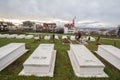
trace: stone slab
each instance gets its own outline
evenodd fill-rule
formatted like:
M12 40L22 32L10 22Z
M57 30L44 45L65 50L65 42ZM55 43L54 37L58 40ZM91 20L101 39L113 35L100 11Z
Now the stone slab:
M31 35L27 35L26 37L25 35L25 39L31 39L35 36Z
M70 36L70 40L75 40L75 36Z
M44 39L46 40L50 40L50 36L45 36Z
M37 47L37 48L28 59L24 62L23 67L24 65L24 68L20 74L21 75L28 75L43 76L47 76L52 77L53 75L53 71L55 70L53 70L55 62L54 64L55 60L56 54L56 51L54 49L54 44L42 44Z
M7 66L13 62L22 55L26 52L29 51L25 49L25 44L23 43L11 43L9 44L4 46L0 48L0 71L7 67Z
M104 65L104 64L95 57L84 45L75 45L71 44L70 47L70 51L68 51L68 53L72 66L76 76L81 77L109 77L103 72L105 71L103 71L105 66Z
M66 38L67 40L67 36L63 35L62 38L63 39L65 39Z
M115 47L111 45L99 45L98 47L98 51L97 49L96 53L107 61L119 70L120 70L120 49Z

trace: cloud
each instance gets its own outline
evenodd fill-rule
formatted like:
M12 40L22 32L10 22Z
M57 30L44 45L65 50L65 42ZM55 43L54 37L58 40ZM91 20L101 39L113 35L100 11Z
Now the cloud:
M71 21L74 16L76 16L76 20L79 21L84 21L89 20L94 21L105 22L111 25L115 25L114 26L120 23L120 5L119 6L120 0L1 0L0 3L0 17L4 18L13 19L32 19L43 20L47 20L52 18L62 19L66 20Z

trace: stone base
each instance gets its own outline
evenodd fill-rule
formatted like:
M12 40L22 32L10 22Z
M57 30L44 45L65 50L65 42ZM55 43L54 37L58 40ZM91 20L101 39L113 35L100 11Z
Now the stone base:
M9 65L21 56L28 51L27 49L15 57L6 64L1 67L0 70L0 71L7 67Z
M50 69L48 73L36 73L38 74L34 73L33 74L29 73L26 73L24 70L24 68L19 74L19 75L24 76L30 76L34 75L32 76L45 77L53 77L54 73L55 62L56 58L56 50L55 50L53 55L54 57L53 56L53 61Z
M107 52L101 53L100 53L97 51L94 52L96 53L101 57L111 64L116 68L119 70L120 70L120 59L113 55Z
M106 73L105 74L104 70L102 74L90 74L92 75L88 74L83 74L81 71L81 73L77 71L79 71L78 68L79 65L78 65L73 56L71 52L70 54L70 51L68 51L68 55L70 59L74 72L77 77L99 77L103 78L104 77L108 77Z

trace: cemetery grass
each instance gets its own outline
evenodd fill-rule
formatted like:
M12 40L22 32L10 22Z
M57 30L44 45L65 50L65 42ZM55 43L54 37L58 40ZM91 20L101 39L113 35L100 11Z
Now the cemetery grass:
M28 76L30 77L22 76L18 76L19 72L23 69L23 64L24 62L32 53L38 46L39 44L44 43L53 43L52 40L46 40L42 39L42 40L38 42L34 42L34 40L32 39L9 39L3 38L5 39L0 39L0 47L1 47L9 43L14 42L18 42L16 43L21 42L19 43L23 42L26 43L26 48L30 50L29 51L15 61L3 70L0 73L0 80L120 80L120 71L119 71L110 64L95 53L93 52L97 50L97 46L96 46L95 42L88 42L88 45L86 45L93 53L96 57L97 57L104 63L106 67L105 66L105 71L109 76L109 78L80 78L76 77L74 73L71 65L70 60L67 53L67 50L69 50L69 44L63 44L61 39L61 35L60 34L60 39L55 41L55 50L57 50L56 60L55 65L54 76L53 78L45 77L44 78L42 77ZM101 43L105 44L109 44L113 45L115 43L111 40L101 39ZM116 44L117 42L116 47L120 48L120 40L118 40L117 39Z

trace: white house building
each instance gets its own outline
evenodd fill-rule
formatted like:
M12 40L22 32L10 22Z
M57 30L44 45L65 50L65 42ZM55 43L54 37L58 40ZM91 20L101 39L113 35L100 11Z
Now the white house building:
M75 27L75 23L74 18L72 22L73 23L68 23L64 25L64 33L66 34L70 34L75 33L76 28Z

